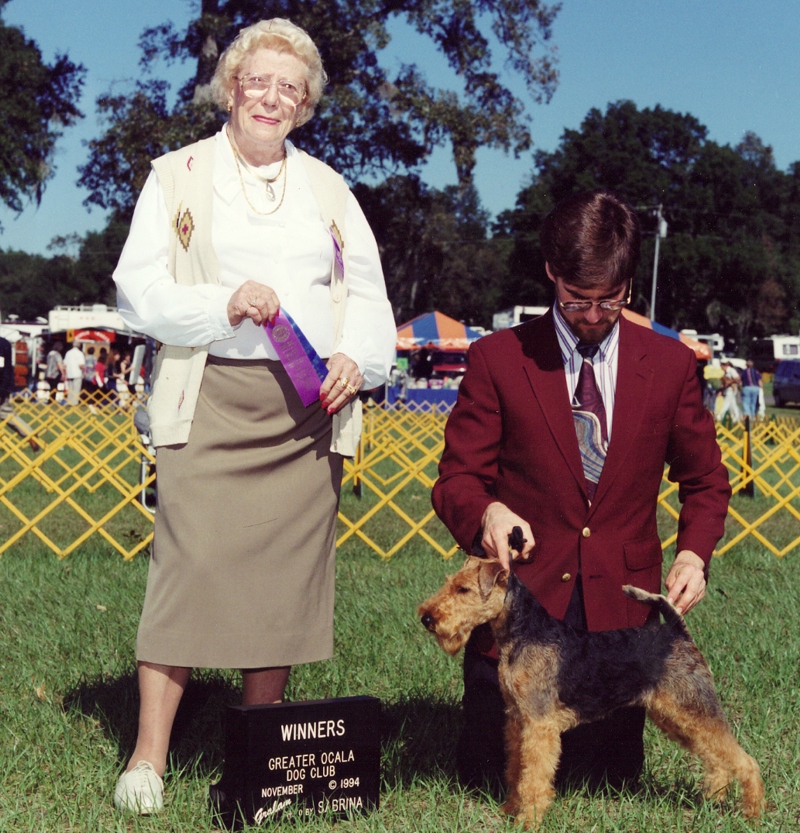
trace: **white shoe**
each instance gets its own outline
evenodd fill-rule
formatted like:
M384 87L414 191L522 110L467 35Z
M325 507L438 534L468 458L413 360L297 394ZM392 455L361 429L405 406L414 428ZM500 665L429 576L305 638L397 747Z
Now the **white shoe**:
M114 796L114 804L119 811L129 811L142 815L146 815L160 812L163 807L163 780L156 772L153 766L148 761L140 761L136 766L121 775L117 783Z

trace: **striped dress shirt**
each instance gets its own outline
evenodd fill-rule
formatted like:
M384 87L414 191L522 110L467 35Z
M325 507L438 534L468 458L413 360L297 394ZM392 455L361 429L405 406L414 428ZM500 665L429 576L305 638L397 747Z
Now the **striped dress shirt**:
M594 356L593 365L595 379L602 398L606 414L608 438L611 439L618 365L619 343L619 325L617 321L608 336L600 343L598 353ZM574 403L575 391L583 359L577 349L578 340L561 314L557 302L554 306L554 319L557 336L565 369L567 385L570 402Z

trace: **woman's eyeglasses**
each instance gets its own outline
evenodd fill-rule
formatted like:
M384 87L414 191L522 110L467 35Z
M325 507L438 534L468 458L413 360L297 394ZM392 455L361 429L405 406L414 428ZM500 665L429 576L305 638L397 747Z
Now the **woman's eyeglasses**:
M283 99L296 105L302 102L306 95L305 86L286 80L274 80L258 75L247 75L240 77L235 77L238 81L242 91L249 98L261 98L275 85L278 95Z

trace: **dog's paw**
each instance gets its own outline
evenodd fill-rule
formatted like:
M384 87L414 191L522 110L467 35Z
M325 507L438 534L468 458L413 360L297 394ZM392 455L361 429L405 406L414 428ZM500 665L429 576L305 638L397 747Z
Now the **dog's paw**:
M517 822L522 824L523 828L527 830L535 831L539 829L542 823L545 811L534 808L528 808L517 813Z

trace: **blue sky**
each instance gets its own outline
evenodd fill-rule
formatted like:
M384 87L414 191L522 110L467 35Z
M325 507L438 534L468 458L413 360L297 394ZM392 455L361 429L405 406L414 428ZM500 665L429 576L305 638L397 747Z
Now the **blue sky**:
M640 108L656 106L693 115L709 129L709 139L734 146L751 129L773 148L778 168L785 169L800 156L800 4L795 0L663 0L658 4L642 0L563 0L563 7L553 26L553 42L558 46L560 83L549 105L529 104L535 148L554 151L565 128L577 128L592 106L604 110L608 102L630 98ZM83 207L86 193L77 187L78 167L88 156L82 142L100 134L93 103L100 94L129 87L138 75L138 40L143 29L172 19L181 28L195 13L193 0L114 0L100 4L93 0L10 0L2 13L6 24L20 26L38 45L48 63L61 51L89 70L80 106L87 118L62 136L55 159L56 175L48 184L40 207L30 206L19 216L0 208L0 248L45 253L52 237L100 229L105 225L103 211ZM513 205L517 194L534 170L530 153L517 160L498 151L480 151L475 177L484 205L493 215ZM432 84L447 78L448 71L422 40L395 27L395 37L384 62L390 67L402 60L423 65ZM439 188L456 181L449 147L437 151L423 174L428 183ZM190 74L190 68L173 67L157 73L178 83ZM520 89L512 77L507 83Z

